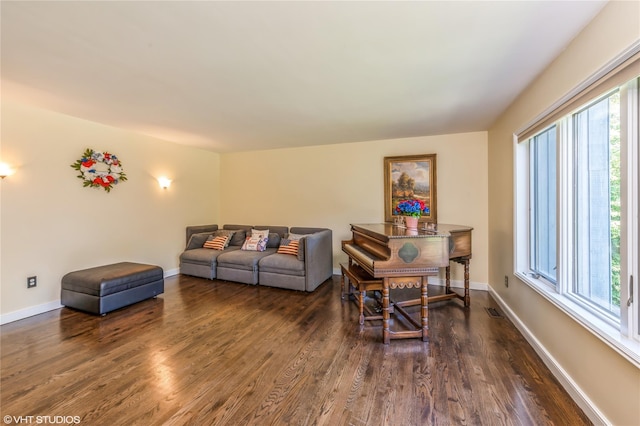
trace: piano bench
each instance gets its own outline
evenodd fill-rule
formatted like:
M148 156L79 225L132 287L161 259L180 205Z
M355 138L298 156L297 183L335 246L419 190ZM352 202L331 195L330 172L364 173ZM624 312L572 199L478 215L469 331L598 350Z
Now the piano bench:
M377 320L383 320L382 314L376 314L365 306L366 291L382 291L383 287L383 283L382 279L377 279L373 277L356 264L347 265L341 264L341 278L342 292L341 296L344 300L345 295L354 295L355 301L359 308L359 323L362 325L364 321ZM367 315L364 314L366 310Z

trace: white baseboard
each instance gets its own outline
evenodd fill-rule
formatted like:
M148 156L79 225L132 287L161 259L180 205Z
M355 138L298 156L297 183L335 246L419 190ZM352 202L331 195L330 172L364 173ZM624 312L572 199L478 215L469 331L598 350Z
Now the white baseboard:
M481 283L470 281L469 284L469 290L476 290L487 291L489 287L487 283ZM464 280L450 280L450 286L453 288L464 288ZM445 286L445 280L436 278L429 277L429 284L443 286Z
M549 352L496 292L489 286L488 290L490 294L507 316L533 348L563 387L591 421L595 424L609 425L611 424L604 415Z
M1 325L19 320L50 311L64 307L60 304L60 300L56 301L50 302L43 304L34 306L0 315L0 325Z
M173 268L175 269L166 270L164 271L163 276L165 278L173 276L178 275L180 272L179 268Z
M0 325L16 321L63 307L59 300L31 307L0 315ZM163 276L165 278L177 275L179 274L179 268L176 268L164 271Z

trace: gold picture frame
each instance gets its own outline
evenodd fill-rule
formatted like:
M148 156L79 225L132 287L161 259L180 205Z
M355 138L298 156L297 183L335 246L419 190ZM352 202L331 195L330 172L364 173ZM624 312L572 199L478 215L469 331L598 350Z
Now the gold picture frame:
M418 199L423 201L429 209L429 213L422 213L418 221L422 222L437 223L437 187L436 154L419 155L388 157L384 157L384 176L385 222L392 222L394 217L393 212L400 201L408 199Z

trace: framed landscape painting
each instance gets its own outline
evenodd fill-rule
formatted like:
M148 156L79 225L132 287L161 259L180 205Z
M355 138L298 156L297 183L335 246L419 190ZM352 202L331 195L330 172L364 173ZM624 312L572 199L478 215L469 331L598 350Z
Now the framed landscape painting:
M423 201L428 209L428 212L423 212L419 218L420 222L437 223L436 172L436 154L419 155L394 157L384 157L385 222L392 222L394 217L393 213L396 207L401 201L414 199Z

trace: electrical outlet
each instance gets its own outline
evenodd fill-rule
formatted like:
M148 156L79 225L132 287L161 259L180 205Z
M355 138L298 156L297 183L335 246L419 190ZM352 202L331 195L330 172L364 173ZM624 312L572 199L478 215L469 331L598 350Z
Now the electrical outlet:
M504 281L505 287L508 287L509 285L508 277L506 274L504 277Z
M27 278L27 288L31 288L36 287L37 283L37 276L32 276Z

